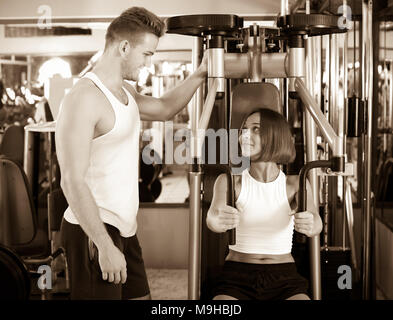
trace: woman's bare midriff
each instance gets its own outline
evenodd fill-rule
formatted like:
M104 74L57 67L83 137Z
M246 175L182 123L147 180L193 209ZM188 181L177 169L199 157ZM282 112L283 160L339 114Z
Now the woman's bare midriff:
M243 253L232 250L230 250L225 260L228 261L232 261L245 263L260 264L268 264L289 263L293 263L294 261L293 257L292 257L291 253L274 255L270 254L253 254Z

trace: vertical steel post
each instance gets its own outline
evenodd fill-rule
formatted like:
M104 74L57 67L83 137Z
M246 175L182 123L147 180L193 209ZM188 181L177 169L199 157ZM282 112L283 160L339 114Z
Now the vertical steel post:
M201 210L201 187L202 173L198 164L196 163L195 165L191 165L189 174L190 180L190 204L189 227L189 247L188 270L188 300L195 300L199 299L200 289L200 263L201 241L201 221L202 217ZM199 88L193 98L193 106L191 114L190 113L191 130L193 138L198 136L198 125L202 109L203 101L202 88ZM195 71L200 63L203 49L202 46L202 39L195 36L193 45L192 58L193 68ZM193 143L191 150L192 161L197 161L199 154L200 147L199 143Z
M338 87L338 64L339 60L338 51L338 35L333 33L330 37L330 52L329 81L330 79L329 87L330 101L328 110L329 114L329 121L332 125L333 128L336 133L338 132ZM338 177L331 176L333 177L328 177L328 181L329 187L328 191L329 195L330 211L330 226L331 244L334 245L336 244L337 236L337 227L338 223L337 210L337 190L338 192L337 183Z
M280 11L281 16L284 16L289 14L289 7L288 0L281 0L281 13Z
M369 284L368 279L369 270L368 265L368 250L369 238L367 222L367 212L366 205L367 207L366 191L367 177L365 176L367 164L366 153L365 135L363 132L362 137L362 173L363 177L362 182L362 200L361 204L362 220L362 295L363 299L368 300L369 296L368 291ZM362 55L361 60L362 80L361 85L362 99L365 104L365 109L367 106L367 66L366 64L367 56L367 4L364 0L362 0L362 18L361 41L361 48Z
M192 105L192 111L190 115L191 130L196 130L201 115L203 103L203 92L202 87L198 88L191 101ZM200 37L194 37L193 42L192 58L192 62L193 70L195 71L199 65L201 61L203 54L203 39Z
M348 104L347 106L348 100L348 32L344 33L343 56L343 81L344 101L343 108L344 106L343 133L343 151L346 156L346 138L345 134L347 131L346 127L348 116ZM342 182L343 194L342 192L343 204L342 208L343 216L343 229L342 227L343 233L342 235L343 239L343 250L345 249L346 243L346 221L347 209L346 205L347 201L346 202L347 192L347 179L345 176L342 178ZM347 2L346 0L343 1L344 7L343 13L346 18L346 21L348 21Z
M315 67L320 64L320 55L318 49L321 49L316 44L316 38L308 38L306 41L306 81L308 89L313 97L315 97L317 91L314 85L315 76L318 84L318 78L320 78L320 68ZM320 235L317 235L309 239L310 253L310 271L313 300L321 300L321 275L320 252ZM307 162L318 160L317 154L317 150L316 135L317 137L316 125L309 111L306 108L305 112L306 126L306 158ZM315 170L311 170L309 173L309 178L312 189L315 207L319 208L318 178ZM320 103L320 99L316 100Z
M188 278L188 300L195 300L199 299L200 283L200 252L201 244L200 246L201 236L201 184L202 172L190 172L190 206L189 229L189 255Z
M362 44L365 49L363 52L363 56L365 56L364 64L366 77L363 81L363 89L364 97L367 102L366 117L367 121L366 132L364 136L364 191L362 211L363 217L363 298L366 300L370 299L370 255L371 221L371 182L372 140L372 101L373 77L372 22L372 8L373 4L372 0L370 0L362 3L362 15L363 21Z

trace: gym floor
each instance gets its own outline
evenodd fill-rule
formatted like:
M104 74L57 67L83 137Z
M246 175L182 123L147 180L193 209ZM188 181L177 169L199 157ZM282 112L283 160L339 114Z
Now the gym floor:
M178 269L148 269L146 270L152 298L154 300L187 300L187 282L188 270ZM63 276L60 276L54 284L50 295L46 295L45 299L56 300L69 300L69 294L64 290L65 286L65 281ZM41 292L37 286L36 279L32 281L32 291L30 297L31 300L41 300L43 297Z
M184 203L189 195L189 186L187 178L187 172L183 171L179 171L171 170L171 174L165 176L160 179L162 186L162 190L160 196L156 199L155 203Z

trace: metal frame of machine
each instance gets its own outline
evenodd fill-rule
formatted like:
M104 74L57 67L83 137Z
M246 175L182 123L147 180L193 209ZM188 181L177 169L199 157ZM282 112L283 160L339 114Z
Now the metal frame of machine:
M318 13L310 13L309 1L306 1L306 13L298 13L298 7L289 9L287 1L281 1L281 15L277 21L277 29L272 33L267 29L254 25L248 28L243 28L243 19L233 15L197 15L172 17L168 19L168 32L194 36L193 63L196 68L204 51L202 44L206 45L205 53L208 57L208 84L207 97L203 103L203 88L199 89L194 98L194 106L191 118L192 128L192 137L191 154L194 162L190 167L190 217L189 240L189 299L198 299L200 286L201 224L201 205L202 169L201 162L204 134L199 133L206 131L216 99L223 99L226 90L225 79L246 79L250 82L260 82L268 78L287 78L289 96L300 98L306 108L305 113L305 126L306 164L301 173L301 191L305 185L304 181L308 175L315 195L319 189L316 170L309 171L317 167L328 167L331 175L349 176L351 169L346 163L345 135L343 129L345 117L343 112L336 116L341 125L335 130L321 110L320 103L315 97L321 97L313 85L312 74L320 67L321 61L317 62L315 51L320 52L321 46L312 37L330 34L330 83L335 82L330 93L331 103L334 107L337 91L337 81L334 77L339 71L335 35L347 31L338 27L339 16ZM363 255L362 265L364 298L368 296L370 281L370 235L371 211L371 121L368 121L364 136L364 171L362 209L364 222ZM362 99L366 117L371 120L372 112L373 51L372 46L372 1L362 3L362 69L364 73L362 79ZM310 260L310 271L313 299L320 300L321 296L320 235L310 238L309 244ZM318 161L316 139L318 129L331 150L330 160ZM286 42L287 52L271 52L266 44L273 43L265 40ZM235 40L242 49L242 53L227 53L225 49L227 40ZM351 222L352 202L348 195L345 201L347 213ZM346 53L344 49L344 79L346 81ZM230 232L230 241L234 239L234 231ZM344 48L347 44L347 38L344 34ZM306 199L306 195L302 194L299 199ZM315 197L317 208L319 204L318 197ZM345 6L343 16L347 18Z

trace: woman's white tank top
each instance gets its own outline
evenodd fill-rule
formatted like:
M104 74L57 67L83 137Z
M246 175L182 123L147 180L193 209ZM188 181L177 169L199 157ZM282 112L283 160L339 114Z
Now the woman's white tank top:
M241 191L236 202L236 206L240 212L240 222L236 230L236 244L228 247L231 249L238 252L254 254L286 254L291 252L292 246L292 239L294 227L294 219L291 215L291 209L288 201L286 189L286 175L280 170L278 177L273 182L263 183L256 180L250 175L248 168L242 172Z

